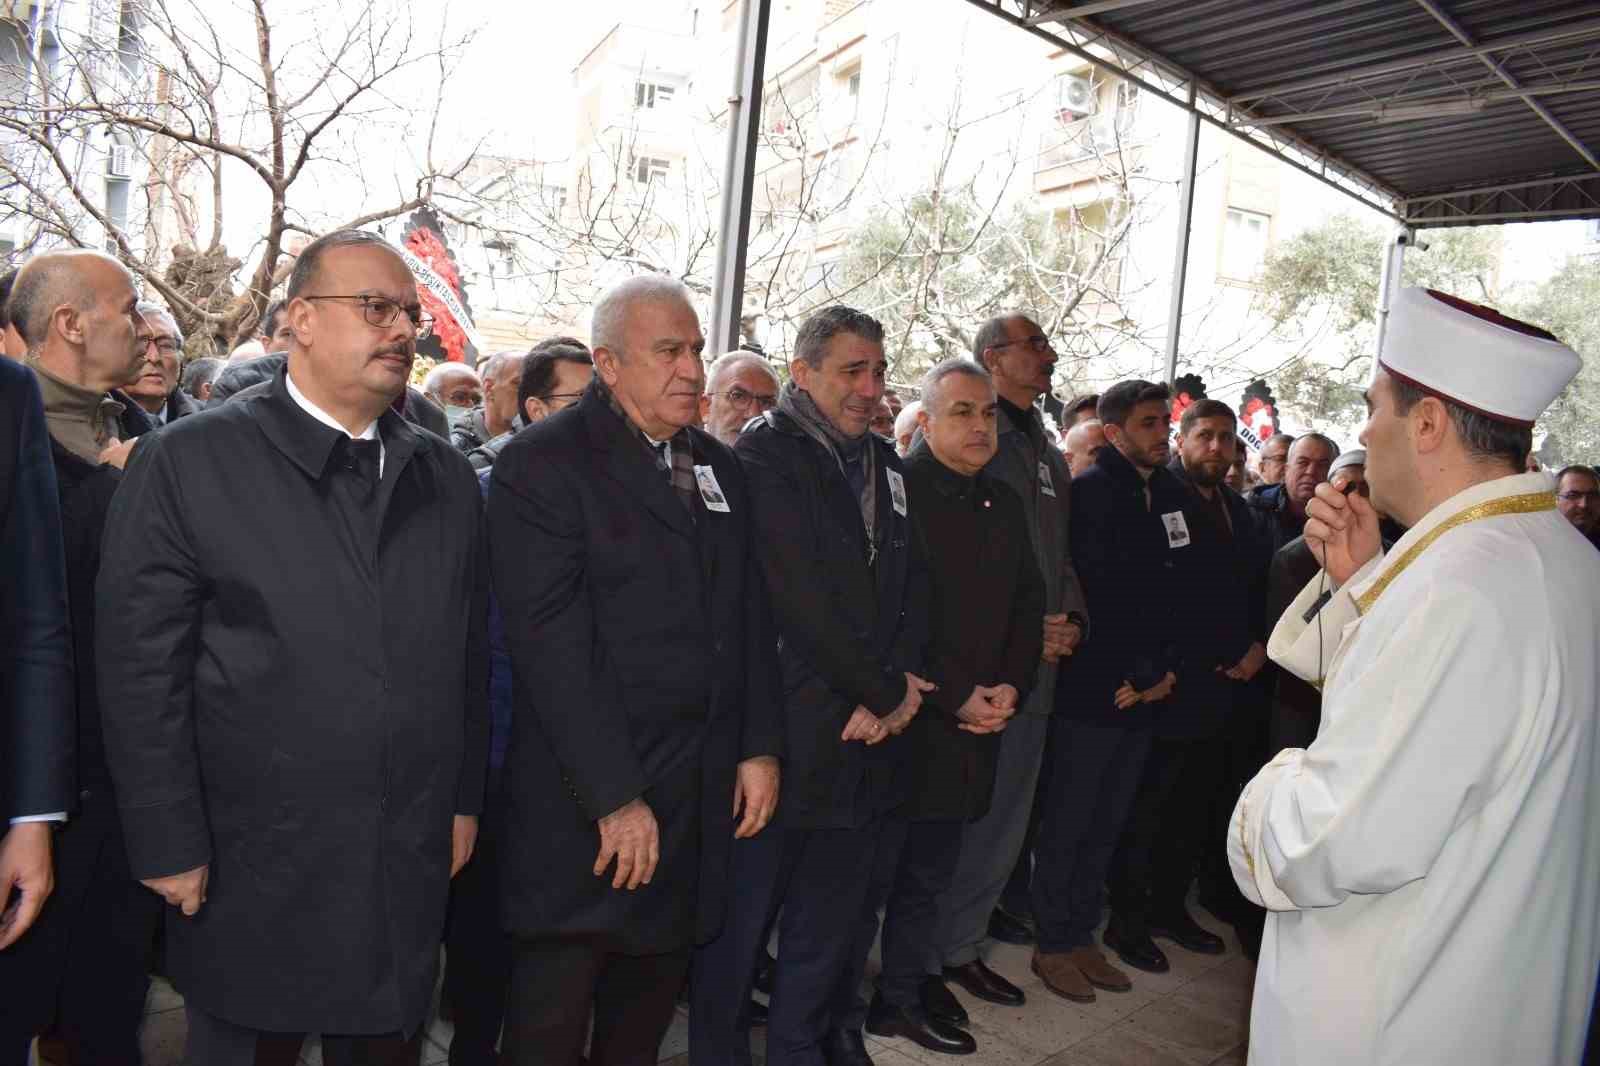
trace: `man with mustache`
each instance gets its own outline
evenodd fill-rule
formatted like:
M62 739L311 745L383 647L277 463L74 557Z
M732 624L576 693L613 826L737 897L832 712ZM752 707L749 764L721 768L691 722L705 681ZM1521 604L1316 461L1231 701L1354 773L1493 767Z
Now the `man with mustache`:
M1327 479L1332 462L1340 455L1340 448L1331 438L1319 433L1309 433L1295 439L1288 449L1283 480L1280 484L1266 486L1248 497L1255 519L1275 552L1302 534L1306 520L1306 505L1315 495L1316 487Z
M390 408L409 378L417 340L431 328L404 260L377 235L349 229L325 235L300 254L287 286L288 359L265 392L180 421L140 442L110 511L96 599L106 746L133 875L167 903L167 968L186 1001L191 1066L293 1064L306 1033L321 1033L323 1061L374 1066L416 1062L433 991L449 881L473 850L487 755L485 581L478 485L467 460L442 439L415 430Z

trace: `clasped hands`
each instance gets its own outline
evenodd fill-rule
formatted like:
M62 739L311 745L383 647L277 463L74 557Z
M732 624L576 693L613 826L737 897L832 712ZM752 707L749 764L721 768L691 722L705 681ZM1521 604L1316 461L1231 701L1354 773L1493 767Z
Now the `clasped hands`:
M1172 693L1176 683L1176 678L1174 672L1168 671L1160 682L1148 689L1140 690L1134 688L1131 682L1125 680L1115 693L1114 701L1117 709L1126 710L1140 703L1148 703L1157 702L1166 698Z
M864 706L856 705L839 738L844 742L861 741L870 746L903 732L920 711L924 693L934 691L937 686L911 673L905 672L906 689L901 703L888 715L880 719Z

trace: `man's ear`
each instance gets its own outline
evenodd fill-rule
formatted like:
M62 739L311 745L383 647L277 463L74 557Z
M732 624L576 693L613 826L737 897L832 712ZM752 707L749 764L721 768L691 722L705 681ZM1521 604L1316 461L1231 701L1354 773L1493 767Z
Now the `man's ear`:
M540 420L548 413L544 401L538 397L530 396L523 402L523 414L526 421L531 424Z
M790 376L797 388L809 391L809 386L813 369L807 361L796 357L790 361L789 366Z
M699 398L699 411L702 425L708 417L711 401L710 395L703 393Z
M1439 450L1449 436L1451 421L1446 405L1436 397L1424 396L1408 413L1411 433L1419 453L1426 454Z
M608 388L614 387L618 377L618 364L620 360L616 352L604 346L593 349L592 355L595 371Z
M53 309L49 319L49 332L58 332L70 345L81 346L85 341L84 314L72 305L65 304Z

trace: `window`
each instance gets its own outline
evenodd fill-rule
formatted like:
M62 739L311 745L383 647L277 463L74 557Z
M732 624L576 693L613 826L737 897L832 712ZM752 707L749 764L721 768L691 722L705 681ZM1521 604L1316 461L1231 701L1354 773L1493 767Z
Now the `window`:
M665 179L671 172L671 161L656 157L640 156L635 158L632 172L633 180L638 183L645 184L658 180Z
M635 84L635 109L652 110L665 107L671 104L676 92L676 86L661 83L640 81Z
M1253 279L1261 268L1266 255L1270 226L1270 215L1236 208L1228 208L1223 238L1221 272L1224 277L1239 280Z

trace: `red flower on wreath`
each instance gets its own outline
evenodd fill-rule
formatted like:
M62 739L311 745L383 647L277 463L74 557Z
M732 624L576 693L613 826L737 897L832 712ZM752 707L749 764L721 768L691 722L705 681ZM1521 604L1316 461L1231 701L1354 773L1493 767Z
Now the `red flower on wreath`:
M467 340L463 329L442 301L425 285L419 285L419 298L424 312L433 317L433 332L447 360L461 362L466 358ZM421 226L412 230L404 239L405 246L450 286L459 301L462 297L460 279L450 254L432 231Z

